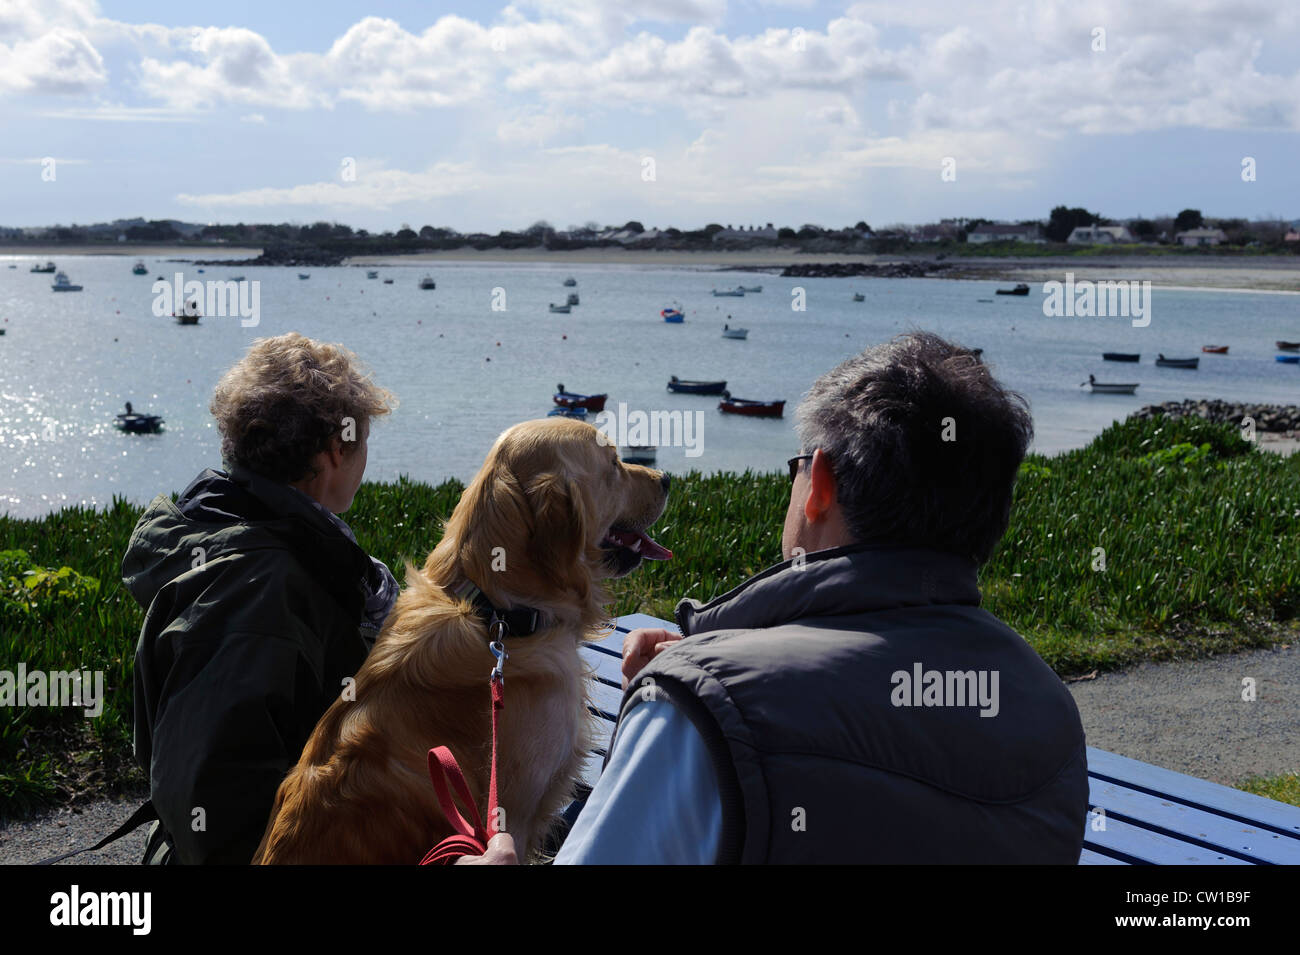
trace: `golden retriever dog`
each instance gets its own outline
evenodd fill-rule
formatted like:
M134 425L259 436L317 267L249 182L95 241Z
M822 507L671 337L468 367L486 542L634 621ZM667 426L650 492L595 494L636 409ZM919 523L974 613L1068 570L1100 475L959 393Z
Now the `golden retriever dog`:
M621 463L617 451L590 425L562 417L517 424L499 437L447 523L443 537L420 570L408 564L406 587L352 686L322 716L296 765L281 784L254 864L414 864L452 830L439 808L427 771L429 748L447 745L461 767L485 825L491 750L489 675L494 665L486 622L469 602L451 593L468 579L498 608L531 607L541 612L536 633L506 638L505 703L499 722L498 779L501 829L513 835L521 860L535 854L556 816L571 798L592 741L587 705L588 672L577 646L606 620L603 580L627 574L645 559L666 559L670 553L644 534L666 505L669 478L658 470Z

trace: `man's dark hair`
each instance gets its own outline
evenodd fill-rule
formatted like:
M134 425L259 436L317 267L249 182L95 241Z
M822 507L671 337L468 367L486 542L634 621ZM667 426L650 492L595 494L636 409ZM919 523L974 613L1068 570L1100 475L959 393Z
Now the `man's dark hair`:
M1007 527L1016 475L1034 433L1026 399L1002 387L976 353L929 333L915 331L864 351L820 377L797 409L798 433L805 453L820 448L830 459L847 527L859 543L935 548L969 557L983 565Z

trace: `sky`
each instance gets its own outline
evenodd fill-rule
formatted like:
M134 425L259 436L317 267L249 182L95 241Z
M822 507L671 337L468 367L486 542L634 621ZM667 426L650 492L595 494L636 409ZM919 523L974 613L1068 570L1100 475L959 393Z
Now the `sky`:
M0 0L0 226L66 225L140 216L202 222L343 222L373 231L428 225L492 232L547 221L559 229L588 222L697 229L707 223L845 226L864 219L874 228L957 216L1009 221L1044 218L1061 203L1121 218L1199 208L1206 216L1300 218L1300 3L1295 0L859 0L520 0L498 3L103 0Z

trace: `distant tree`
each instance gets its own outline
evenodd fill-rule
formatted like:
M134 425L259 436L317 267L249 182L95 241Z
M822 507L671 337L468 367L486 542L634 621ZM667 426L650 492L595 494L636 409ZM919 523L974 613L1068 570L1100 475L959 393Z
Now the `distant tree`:
M1205 224L1200 210L1192 209L1188 208L1179 212L1174 221L1174 227L1176 231L1184 231L1201 228Z
M623 225L623 230L629 231L635 233L641 233L645 231L644 226L638 221L632 220Z
M724 228L721 224L715 223L709 223L704 227L703 232L706 237L712 238L713 235L723 230Z
M1081 207L1069 208L1061 205L1052 209L1048 223L1044 230L1046 236L1050 241L1061 242L1065 241L1074 229L1081 226L1089 226L1100 223L1101 218L1100 214L1092 213Z
M974 229L983 224L992 224L990 220L977 217L965 221L964 225L958 230L957 237L959 242L966 242L969 235Z
M681 230L670 226L665 230L666 234L674 238L679 238L682 234Z
M821 234L822 230L816 227L808 225L801 227L796 234L800 238L815 238Z
M1154 239L1158 233L1158 230L1155 222L1151 220L1142 218L1138 218L1131 221L1128 226L1132 234L1138 238L1148 240Z
M546 220L537 220L525 230L523 234L528 235L540 235L545 233L554 231L553 226Z
M797 237L795 230L789 227L783 227L778 230L778 237L782 239L793 239Z
M589 220L584 224L584 228L592 232L596 232L597 233L602 231L602 226L596 220Z
M855 225L854 229L860 232L867 232L871 231L869 225L864 221L859 220Z
M424 225L419 231L419 235L420 239L427 241L437 237L437 232L431 225Z
M408 227L403 227L397 232L396 237L399 241L406 242L410 242L415 241L418 237L417 233Z

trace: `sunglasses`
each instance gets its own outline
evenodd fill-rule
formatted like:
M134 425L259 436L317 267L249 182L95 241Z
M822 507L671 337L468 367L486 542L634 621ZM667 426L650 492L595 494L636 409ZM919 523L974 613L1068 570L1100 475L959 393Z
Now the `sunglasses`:
M799 470L799 462L806 459L811 460L814 454L802 454L790 458L787 462L789 470L789 476L791 483L793 483Z

